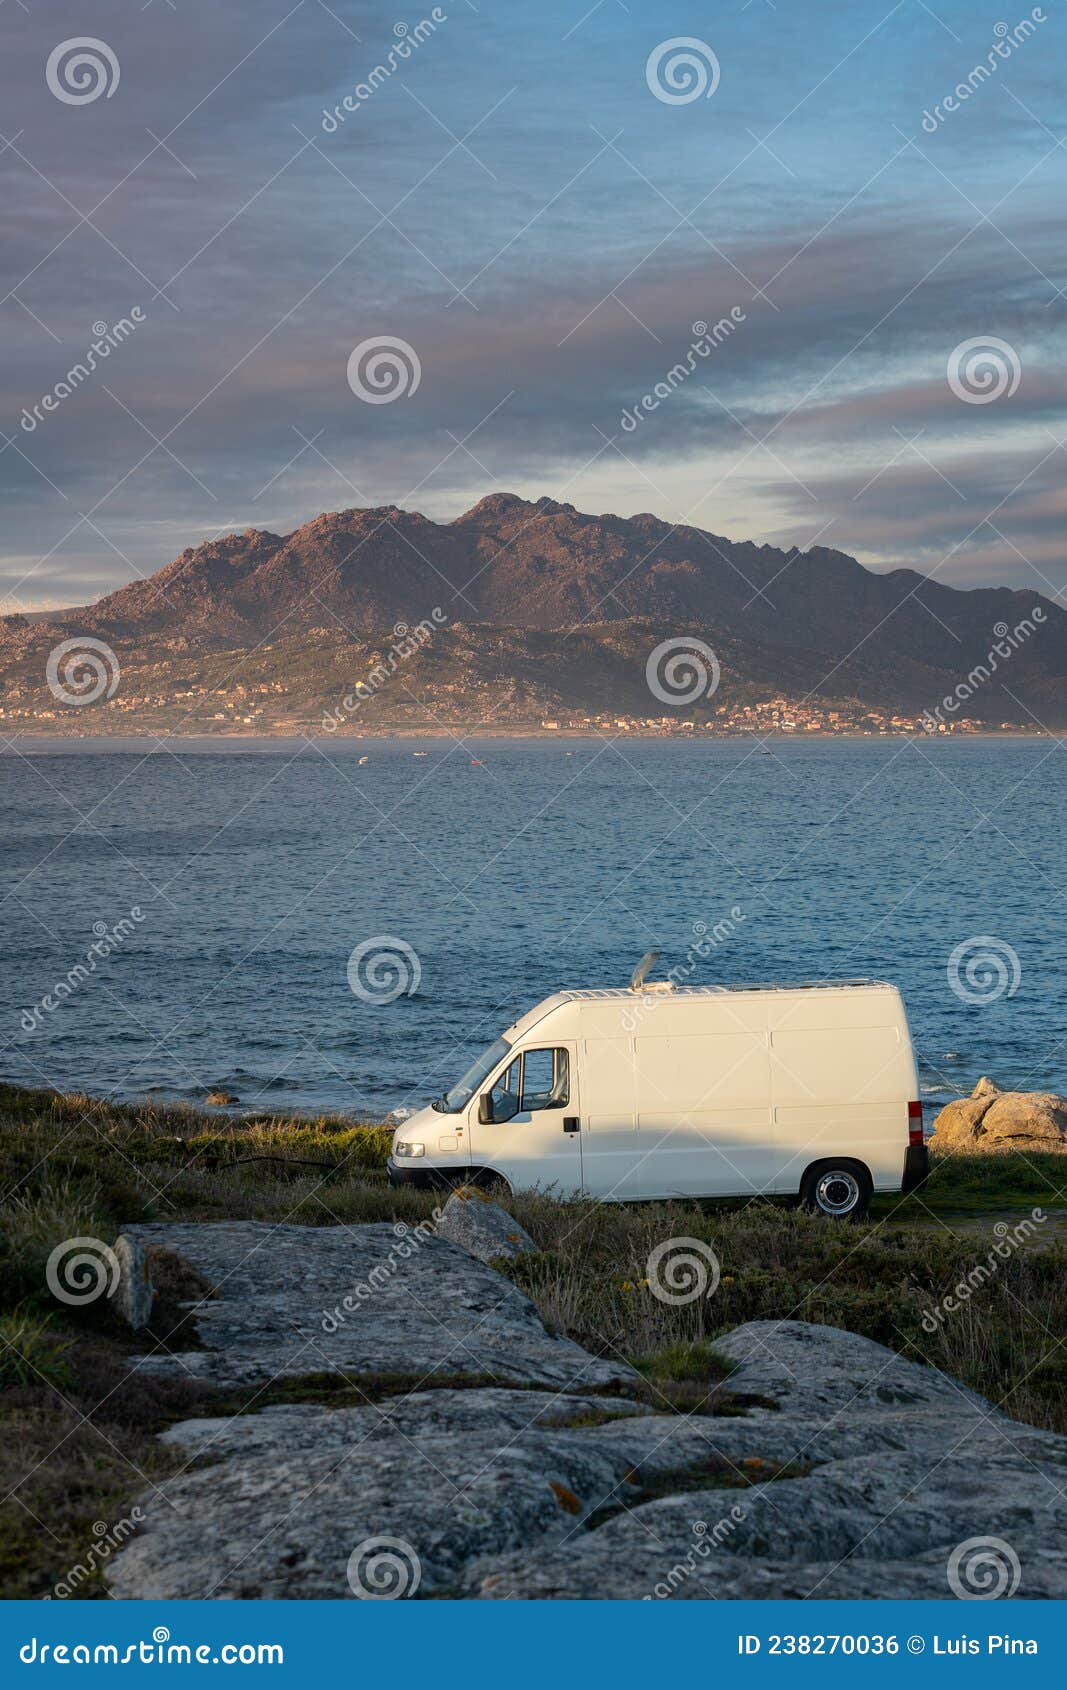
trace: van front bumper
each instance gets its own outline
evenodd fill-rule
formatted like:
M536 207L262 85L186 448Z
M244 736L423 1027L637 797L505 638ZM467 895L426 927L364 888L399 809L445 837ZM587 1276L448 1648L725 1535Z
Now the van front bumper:
M918 1189L925 1183L929 1170L929 1160L927 1146L923 1145L908 1146L906 1151L901 1191L906 1194Z

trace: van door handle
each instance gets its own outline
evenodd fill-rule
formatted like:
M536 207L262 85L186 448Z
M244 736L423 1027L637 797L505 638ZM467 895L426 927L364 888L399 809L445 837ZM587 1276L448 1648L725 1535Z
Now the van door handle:
M562 1127L564 1132L571 1133L577 1133L580 1129L579 1117L573 1116L563 1117Z

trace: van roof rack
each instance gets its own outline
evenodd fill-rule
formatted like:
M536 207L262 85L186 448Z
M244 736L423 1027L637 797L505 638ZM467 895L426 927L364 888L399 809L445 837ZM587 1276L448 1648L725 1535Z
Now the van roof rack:
M758 982L727 985L675 986L674 991L677 996L700 996L755 992L806 991L837 989L874 988L889 988L892 983L871 977L852 977L840 979L830 978L801 981ZM632 987L620 988L593 988L564 990L558 995L570 1001L591 1001L630 998L635 994ZM651 982L653 989L661 983Z

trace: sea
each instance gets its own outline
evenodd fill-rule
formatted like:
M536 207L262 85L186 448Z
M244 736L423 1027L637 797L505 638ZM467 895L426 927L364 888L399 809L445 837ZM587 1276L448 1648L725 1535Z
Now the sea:
M1067 749L1061 740L1011 738L657 739L653 738L17 740L0 754L0 1078L105 1097L203 1104L210 1091L227 1091L243 1110L380 1119L436 1097L516 1015L558 988L625 986L645 951L661 953L651 974L695 986L879 977L901 987L917 1048L926 1116L989 1073L1001 1086L1067 1091Z

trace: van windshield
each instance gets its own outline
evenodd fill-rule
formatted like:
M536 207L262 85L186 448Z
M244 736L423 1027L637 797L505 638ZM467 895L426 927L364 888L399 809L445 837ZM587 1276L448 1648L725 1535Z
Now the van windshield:
M465 1108L473 1096L496 1066L507 1054L511 1047L502 1036L488 1046L474 1061L456 1084L433 1103L432 1107L439 1112L456 1113Z

